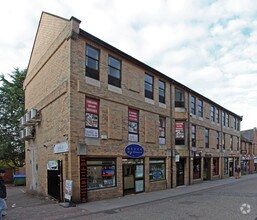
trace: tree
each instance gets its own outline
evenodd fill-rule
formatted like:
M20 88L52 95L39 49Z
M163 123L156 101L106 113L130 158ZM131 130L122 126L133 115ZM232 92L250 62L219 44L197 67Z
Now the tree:
M24 112L24 98L23 83L25 79L26 73L26 69L21 71L17 68L9 75L12 81L8 81L2 73L0 76L0 159L8 165L10 166L21 167L25 165L25 144L20 140L19 133L19 119L23 116Z

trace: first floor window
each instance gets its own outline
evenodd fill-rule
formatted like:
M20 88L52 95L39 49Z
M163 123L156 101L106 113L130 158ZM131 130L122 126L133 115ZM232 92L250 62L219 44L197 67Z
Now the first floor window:
M200 179L201 177L201 159L200 157L198 158L194 158L193 161L193 179Z
M164 145L166 143L165 132L165 126L166 128L165 124L166 126L165 118L163 117L159 117L159 144Z
M176 121L175 124L175 145L183 145L185 144L184 129L184 122L182 121Z
M164 180L166 175L165 176L166 171L165 166L165 159L150 159L150 163L149 174L150 181L153 181Z
M128 112L128 140L131 142L138 142L139 140L139 116L138 111L133 109L129 109Z
M88 189L95 189L111 187L115 187L116 185L116 164L115 159L88 159L87 162L87 183Z
M219 158L213 158L213 176L218 175L219 175Z
M85 136L91 138L98 138L99 134L99 104L98 100L89 98L86 97L86 104L85 115L86 119L85 128Z

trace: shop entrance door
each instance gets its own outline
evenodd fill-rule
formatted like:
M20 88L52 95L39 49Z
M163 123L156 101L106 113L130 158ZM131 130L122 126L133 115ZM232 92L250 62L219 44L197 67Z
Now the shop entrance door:
M185 162L184 158L180 158L179 162L176 162L176 186L179 186L184 185L184 162Z
M51 160L53 161L48 161L47 167L47 171L48 189L48 195L49 195L59 201L59 202L62 201L63 197L62 180L62 161L58 160Z
M204 169L203 176L203 180L210 180L211 178L211 158L204 158Z
M131 194L144 192L144 163L143 159L123 159L123 194L126 195Z
M233 158L229 158L229 175L230 177L234 175L234 169L233 162Z

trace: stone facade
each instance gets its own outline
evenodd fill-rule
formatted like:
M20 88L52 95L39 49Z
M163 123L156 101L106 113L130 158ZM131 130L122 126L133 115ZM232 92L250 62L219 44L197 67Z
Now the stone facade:
M212 180L226 177L233 174L235 165L239 164L239 140L240 136L239 127L233 124L234 118L239 125L242 118L203 96L108 44L84 31L79 28L80 21L73 17L69 20L46 13L42 13L29 64L27 76L24 84L25 96L25 106L28 111L33 108L39 112L41 121L34 125L35 134L33 138L26 140L26 158L27 190L45 195L49 194L49 184L51 176L55 171L47 168L49 161L61 161L58 199L63 200L65 192L65 180L73 180L72 201L79 202L98 200L126 195L128 193L147 192L200 182L206 179ZM85 52L87 44L95 48L100 52L99 62L99 81L86 75L86 56ZM111 56L120 62L121 86L113 86L108 81L109 64L107 59ZM97 121L97 129L90 128L91 137L85 135L86 113L86 99L94 100L93 108L97 108L94 120ZM129 141L129 108L137 112L138 142ZM140 158L131 158L124 150L129 144L137 144L145 150ZM145 97L145 73L153 77L153 99ZM165 83L165 103L159 102L160 89L159 84L160 80ZM100 185L95 179L89 184L89 173L94 172L103 181ZM212 105L219 111L218 120L211 121L211 109ZM87 180L83 180L82 156L86 156ZM68 149L63 152L56 152L55 147L61 143L68 143ZM164 136L160 141L160 118L164 119ZM176 107L177 96L176 92L178 88L182 93L180 106ZM223 126L222 111L229 116L229 123ZM132 177L131 189L125 190L128 185L127 170ZM195 146L192 146L192 125L196 127L195 138ZM198 100L202 101L202 117L198 116ZM99 162L103 163L111 160L115 161L113 165L91 165ZM192 114L192 97L195 97L195 113ZM112 173L100 174L99 167L104 171ZM213 169L218 169L215 174L213 174ZM219 134L217 145L217 130ZM232 167L232 173L227 172ZM85 194L83 187L87 187ZM85 195L86 199L81 199Z

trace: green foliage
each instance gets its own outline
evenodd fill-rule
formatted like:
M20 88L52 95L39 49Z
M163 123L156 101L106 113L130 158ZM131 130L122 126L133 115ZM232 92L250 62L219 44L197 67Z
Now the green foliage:
M23 116L24 112L24 98L23 83L25 79L26 74L26 70L21 71L17 68L9 75L12 81L8 81L2 73L0 76L0 160L7 164L11 166L21 167L25 165L25 148L24 143L20 141L19 134L19 119Z

